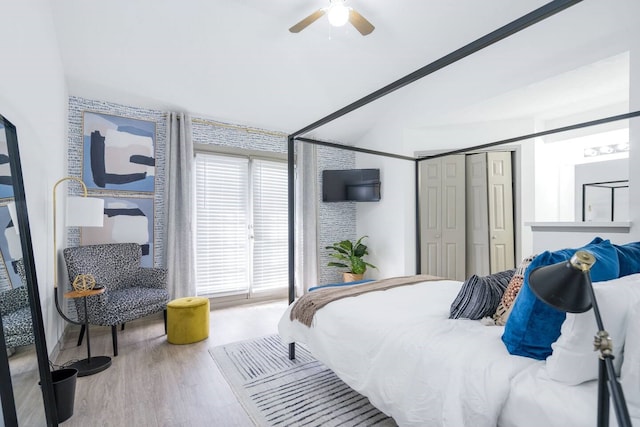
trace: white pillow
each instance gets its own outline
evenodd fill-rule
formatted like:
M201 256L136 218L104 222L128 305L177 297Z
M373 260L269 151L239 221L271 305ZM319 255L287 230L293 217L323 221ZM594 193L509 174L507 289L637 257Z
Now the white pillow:
M627 326L626 339L624 352L625 356L621 371L621 376L620 380L627 403L630 415L635 418L640 418L640 303L630 313L629 320Z
M598 378L598 353L593 350L594 337L598 330L592 309L584 313L575 314L567 313L566 319L562 325L560 338L552 345L553 353L546 359L546 371L551 379L571 385L575 385ZM614 366L619 375L622 362L622 350L624 346L628 319L632 308L640 302L640 274L635 274L608 281L598 282L593 284L598 305L605 329L609 334L613 342Z

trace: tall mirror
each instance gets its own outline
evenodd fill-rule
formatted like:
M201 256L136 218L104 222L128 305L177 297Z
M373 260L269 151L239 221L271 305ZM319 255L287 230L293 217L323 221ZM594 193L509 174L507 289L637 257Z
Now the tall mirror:
M0 397L2 401L2 426L26 426L57 425L52 385L36 276L18 147L16 127L0 115L0 318L2 326L0 340Z

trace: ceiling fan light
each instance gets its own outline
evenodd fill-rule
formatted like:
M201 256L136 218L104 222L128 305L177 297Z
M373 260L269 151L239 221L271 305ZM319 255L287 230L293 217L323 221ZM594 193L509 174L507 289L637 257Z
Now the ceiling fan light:
M345 6L343 0L334 0L329 7L327 12L327 16L329 21L332 26L339 27L344 25L348 22L349 18L349 8Z

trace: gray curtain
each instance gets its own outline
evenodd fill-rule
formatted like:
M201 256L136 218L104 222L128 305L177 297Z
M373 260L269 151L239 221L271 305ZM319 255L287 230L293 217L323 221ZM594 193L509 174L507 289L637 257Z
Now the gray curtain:
M295 276L296 291L297 295L303 294L311 287L318 285L318 241L317 237L318 181L316 145L298 142L296 148L296 182L295 189L296 193L295 222L296 233Z
M165 251L168 274L168 288L172 298L177 298L196 295L195 272L192 238L194 230L192 228L193 194L192 175L194 158L191 125L191 118L183 113L169 113L167 132L168 138L166 158L166 191L165 195L166 207L166 244Z

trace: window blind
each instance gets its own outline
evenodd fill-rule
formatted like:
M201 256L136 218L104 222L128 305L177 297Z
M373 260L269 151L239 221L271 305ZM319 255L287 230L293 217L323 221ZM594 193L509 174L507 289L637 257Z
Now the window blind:
M287 163L255 159L252 164L253 247L253 274L252 291L257 292L265 290L287 287L288 282L288 249L287 170Z
M287 166L285 162L196 152L196 236L194 240L196 245L196 274L198 295L252 293L286 288L288 281Z
M249 251L248 228L249 224L248 211L248 175L249 161L245 158L196 153L196 243L196 275L198 295L210 295L216 293L247 291L249 283L249 271L247 257Z

